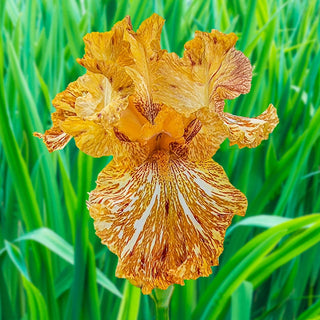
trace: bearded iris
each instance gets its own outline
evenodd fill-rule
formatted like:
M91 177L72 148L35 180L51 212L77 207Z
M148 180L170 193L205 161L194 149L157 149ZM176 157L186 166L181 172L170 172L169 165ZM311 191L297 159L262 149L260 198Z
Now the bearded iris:
M147 295L154 287L165 289L173 283L183 284L185 279L194 279L211 274L211 266L218 265L218 259L223 250L225 232L235 214L244 216L247 208L247 199L241 192L231 185L222 167L211 159L223 141L228 137L231 144L237 144L241 147L255 147L272 132L278 122L275 108L271 105L257 118L240 117L224 112L224 99L233 99L250 91L252 72L251 64L242 52L235 49L237 38L233 33L227 35L213 29L211 33L196 32L194 39L186 43L183 58L160 48L160 35L164 20L155 14L142 23L137 32L133 31L129 16L117 23L110 32L86 34L85 38L85 56L77 61L87 69L86 73L71 84L52 101L56 109L52 116L53 126L43 134L35 134L43 139L50 152L64 147L73 137L80 150L94 157L113 155L113 160L99 173L96 189L91 192L87 204L98 236L119 258L116 275L128 279Z

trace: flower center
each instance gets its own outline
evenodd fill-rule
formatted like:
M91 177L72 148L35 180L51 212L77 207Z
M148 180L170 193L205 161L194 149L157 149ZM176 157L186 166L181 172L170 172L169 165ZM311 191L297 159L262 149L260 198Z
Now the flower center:
M185 141L184 135L185 131L184 119L174 110L163 105L152 123L147 120L136 108L132 100L130 100L128 108L121 113L120 120L115 131L118 138L123 141L131 141L138 142L144 145L148 144L151 150L158 150L160 149L169 150L169 145L173 142L184 143Z

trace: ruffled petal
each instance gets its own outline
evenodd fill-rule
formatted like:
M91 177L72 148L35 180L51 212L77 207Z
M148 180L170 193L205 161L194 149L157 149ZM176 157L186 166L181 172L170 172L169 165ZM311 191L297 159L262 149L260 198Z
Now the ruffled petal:
M145 52L146 57L150 57L153 56L154 52L157 52L161 50L160 42L160 38L162 30L165 20L155 13L147 19L142 22L139 28L136 33L137 40L143 45Z
M160 110L161 110L162 102L156 103L154 100L154 90L158 77L158 61L163 53L164 51L160 49L160 35L165 20L156 14L153 14L152 16L144 21L136 32L131 31L124 34L125 40L129 42L132 56L134 60L134 64L126 67L126 71L134 81L135 85L135 105L138 111L147 119L152 123Z
M198 125L199 125L198 132L196 127L194 131L194 136L190 140L186 140L188 148L188 158L192 161L201 161L206 160L212 157L220 147L223 142L229 135L229 131L227 125L223 122L218 114L208 108L204 108L196 113ZM189 129L187 125L186 130ZM189 125L193 123L191 122Z
M44 140L43 141L48 149L49 152L52 152L56 150L60 150L64 148L71 139L73 137L67 134L57 127L53 127L45 132L45 134L43 134L36 132L32 135L39 138Z
M149 294L154 287L165 289L173 283L183 284L184 279L195 279L201 276L208 276L211 272L211 266L218 264L218 258L222 251L225 232L231 221L234 214L244 215L247 207L247 201L245 196L231 185L221 166L211 160L196 163L173 156L169 157L168 153L158 152L140 166L134 169L128 168L114 162L108 165L99 175L96 189L90 193L88 207L93 218L97 234L110 250L118 255L119 259L116 276L128 278L134 285L141 287L144 294Z
M115 26L110 32L102 33L91 33L85 36L84 40L86 44L86 52L83 58L78 60L79 63L92 72L101 73L111 81L112 76L108 70L110 64L114 64L118 70L122 70L123 78L126 71L126 77L130 76L135 85L135 97L134 101L136 109L147 119L152 122L160 110L162 104L153 102L153 87L157 77L157 62L161 54L160 43L160 34L165 20L156 14L154 14L144 21L135 33L132 29L131 22L126 18ZM125 66L125 71L121 68Z
M122 156L121 152L126 152L127 147L124 147L122 142L129 142L120 140L114 132L114 128L119 121L121 112L128 107L128 98L133 90L133 85L131 79L127 76L122 77L121 71L117 71L114 66L110 65L109 70L111 75L113 71L113 81L111 82L103 75L89 72L69 85L66 90L58 94L53 101L53 104L57 110L52 115L53 127L42 134L34 134L43 139L50 151L63 148L73 136L80 150L92 156L97 157L112 155L118 157Z
M148 146L143 146L136 142L133 142L129 139L124 134L120 133L115 129L106 129L101 123L94 121L82 119L78 117L70 117L61 124L62 131L73 137L78 148L85 153L94 157L100 157L108 155L113 155L114 159L118 161L126 161L134 166L138 165L145 160L150 152Z
M160 95L156 97L156 101L160 100L164 103L174 108L179 112L183 113L187 116L196 111L204 107L208 107L217 112L222 112L224 104L224 99L233 99L241 94L249 92L251 84L252 73L252 69L249 61L242 52L238 51L234 48L237 39L236 35L232 33L227 35L213 29L211 33L201 32L197 31L194 39L186 43L184 55L181 59L174 53L168 53L164 54L159 64L157 87L155 88Z
M253 148L259 145L262 140L267 140L270 133L271 133L279 122L276 110L271 103L268 108L259 116L254 118L249 118L238 116L233 115L228 113L222 113L221 118L228 127L229 133L230 145L237 144L241 148L246 147Z
M131 21L129 15L121 21L115 24L111 31L102 33L98 32L93 32L86 35L83 39L85 43L85 54L83 58L77 60L79 63L89 70L93 67L92 61L95 61L98 65L102 62L106 61L110 61L120 66L127 66L133 63L133 60L130 51L130 44L124 40L124 32L132 30Z

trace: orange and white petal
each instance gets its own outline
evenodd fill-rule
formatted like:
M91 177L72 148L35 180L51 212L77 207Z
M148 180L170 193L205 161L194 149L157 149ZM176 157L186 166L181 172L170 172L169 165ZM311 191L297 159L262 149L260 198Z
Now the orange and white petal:
M229 135L229 131L227 125L223 122L218 114L208 108L204 108L196 113L197 118L196 118L200 128L194 130L194 136L189 139L185 139L188 146L188 158L192 161L201 161L206 160L212 157L220 147L223 142ZM187 130L188 126L184 129Z
M99 175L96 189L91 192L88 203L88 207L93 218L97 234L110 250L118 255L119 259L116 276L128 278L134 285L141 287L144 294L149 294L154 287L165 289L173 283L183 284L185 279L195 279L201 276L208 276L211 272L211 266L218 264L218 258L222 251L225 232L235 214L244 215L247 207L246 197L238 190L231 185L222 167L210 159L206 161L196 163L162 152L158 152L137 168L129 168L115 162L108 165Z
M34 136L44 140L43 141L48 149L49 152L52 152L56 150L60 150L64 148L71 139L73 137L63 132L60 128L56 127L54 127L48 130L43 134L37 132L33 133Z
M270 133L271 133L279 122L276 109L271 103L268 108L259 116L254 118L249 118L245 117L237 116L227 113L222 113L221 118L228 127L229 131L229 135L230 145L237 144L241 148L246 147L253 148L259 145L262 140L267 140Z
M128 99L133 90L133 85L131 80L128 76L121 78L121 73L116 71L110 66L110 75L114 70L114 76L112 83L103 74L96 74L89 72L68 85L67 89L56 96L53 101L53 104L57 110L52 115L53 127L42 134L35 135L42 138L50 151L61 149L67 144L71 137L75 137L77 146L83 151L94 157L98 157L112 154L112 150L120 151L120 143L113 132L113 128L119 120L121 112L128 106ZM115 149L112 145L116 145Z
M60 108L55 112L51 115L53 126L43 134L37 132L33 133L34 136L42 139L48 149L49 152L52 152L56 150L60 150L64 148L71 139L73 137L61 130L59 125L61 121L63 121L68 117L75 116L75 112L68 110L73 110L67 102L70 98L67 94L66 98L62 104L66 104L65 109Z
M232 33L227 35L215 30L210 33L197 31L194 39L186 43L184 55L181 59L174 53L165 53L159 63L158 78L156 90L159 94L154 101L162 100L166 104L174 108L179 112L183 113L187 116L196 111L204 107L209 107L214 111L219 112L223 111L224 99L233 99L241 94L249 92L251 84L252 72L252 68L248 59L239 51L234 48L237 39L236 35Z
M107 129L98 121L87 120L76 117L70 117L61 123L61 127L64 132L70 136L74 137L77 147L83 152L94 157L99 157L111 155L118 161L122 161L134 166L135 166L143 162L147 157L150 152L147 146L142 146L136 142L131 142L125 135L120 133L114 128Z

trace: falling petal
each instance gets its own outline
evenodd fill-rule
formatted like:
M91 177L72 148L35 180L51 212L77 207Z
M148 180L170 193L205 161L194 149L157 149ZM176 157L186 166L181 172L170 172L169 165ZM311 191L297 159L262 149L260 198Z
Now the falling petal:
M231 185L221 166L211 160L196 163L173 156L163 152L156 152L150 159L137 168L131 169L115 163L107 166L99 175L96 189L91 192L88 205L91 215L94 219L97 234L110 249L120 257L116 275L130 279L133 284L142 287L143 293L150 293L154 287L165 289L172 283L183 284L183 279L195 279L201 276L208 276L211 272L211 266L218 264L218 258L223 249L223 242L226 229L230 224L234 214L244 215L247 207L247 201L244 195Z

